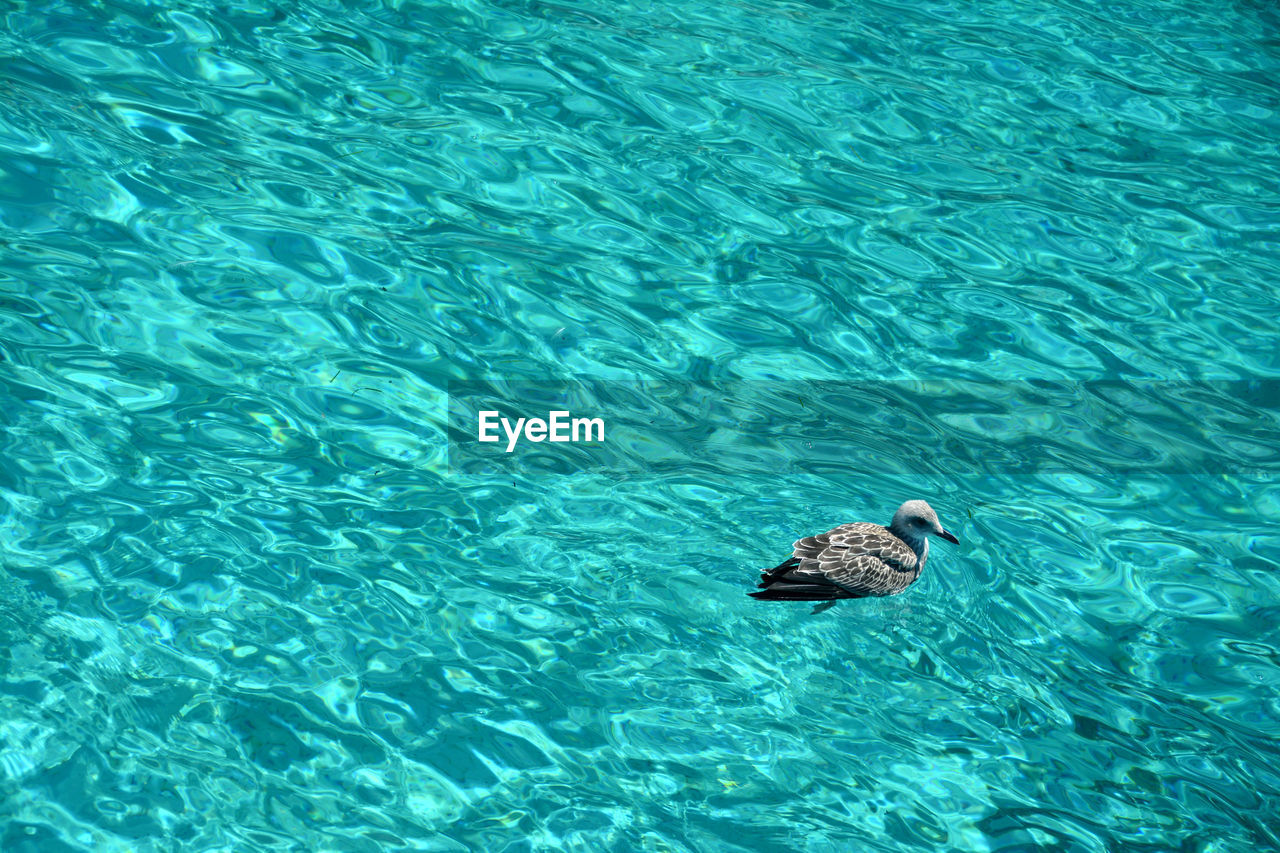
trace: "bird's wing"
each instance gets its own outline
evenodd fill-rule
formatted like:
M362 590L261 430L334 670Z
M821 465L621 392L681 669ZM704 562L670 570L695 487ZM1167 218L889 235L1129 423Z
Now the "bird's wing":
M914 579L918 565L917 556L907 545L883 527L868 523L844 524L826 533L798 540L794 545L794 556L800 562L787 578L836 585L855 596L880 595L903 589Z
M887 595L901 592L915 580L917 573L896 570L877 557L869 554L864 554L849 557L834 563L824 565L824 576L827 582L839 587L856 597Z

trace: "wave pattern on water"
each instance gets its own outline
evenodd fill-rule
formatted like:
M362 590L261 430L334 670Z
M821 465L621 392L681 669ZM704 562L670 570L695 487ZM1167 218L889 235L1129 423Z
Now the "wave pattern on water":
M281 5L45 1L0 10L0 791L4 851L225 849L460 850L1249 850L1280 846L1278 609L1280 496L1273 473L1280 255L1274 234L1280 181L1277 13L1265 4L850 2L303 2ZM794 537L854 519L883 521L902 498L927 496L964 544L935 546L925 577L903 598L848 602L822 617L746 599L757 568L778 562ZM486 473L456 467L447 389L580 376L614 380L594 402L635 422L610 467L520 465ZM906 466L887 429L940 451Z

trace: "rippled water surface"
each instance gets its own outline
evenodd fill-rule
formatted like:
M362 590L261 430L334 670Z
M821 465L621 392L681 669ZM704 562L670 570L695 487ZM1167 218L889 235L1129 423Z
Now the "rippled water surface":
M10 2L0 8L0 850L655 851L1256 851L1280 847L1280 461L1280 13L1268 2L622 2L499 0L266 3ZM853 519L886 522L900 501L927 498L962 544L935 543L924 577L903 596L845 602L825 613L744 595L795 539ZM606 421L603 443L522 445L509 455L477 441L470 417L485 400L515 417L565 408Z

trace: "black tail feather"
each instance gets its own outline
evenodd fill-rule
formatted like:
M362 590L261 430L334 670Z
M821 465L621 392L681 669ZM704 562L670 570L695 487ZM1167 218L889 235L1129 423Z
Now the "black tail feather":
M783 579L785 575L800 564L800 559L796 557L792 557L775 567L767 570L762 570L760 588L765 588Z
M752 597L762 600L817 601L833 600L850 596L839 588L824 584L775 582L766 589L748 594Z
M803 575L787 576L802 563L800 558L793 556L772 569L762 570L759 591L747 593L752 597L761 600L801 601L827 602L816 607L814 612L821 612L834 604L839 599L862 596L852 595L844 588L827 583L816 582L810 578Z

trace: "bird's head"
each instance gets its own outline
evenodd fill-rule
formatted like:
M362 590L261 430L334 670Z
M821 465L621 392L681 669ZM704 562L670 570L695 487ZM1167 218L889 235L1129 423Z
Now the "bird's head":
M924 500L909 500L902 504L895 513L889 529L901 538L907 541L913 540L918 541L926 539L931 533L954 544L958 544L958 539L943 528L933 508Z

